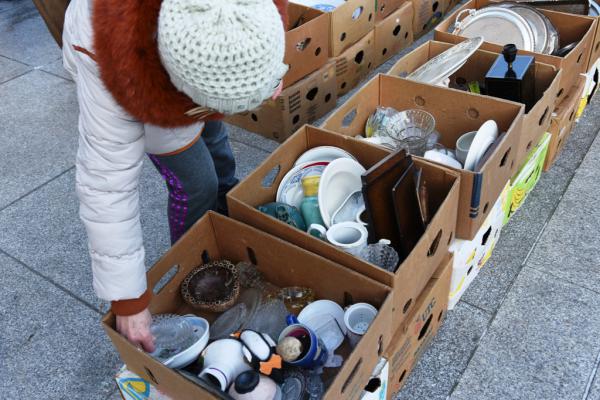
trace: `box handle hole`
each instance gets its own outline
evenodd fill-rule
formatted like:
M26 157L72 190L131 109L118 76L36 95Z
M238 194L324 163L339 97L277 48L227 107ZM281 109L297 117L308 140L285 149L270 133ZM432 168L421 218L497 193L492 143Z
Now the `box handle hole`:
M274 184L281 170L281 169L280 165L277 165L271 169L263 178L261 183L262 187L267 188L271 188Z
M504 154L502 158L501 157L500 165L498 166L503 167L505 165L508 159L509 155L511 151L511 148L509 148Z
M256 114L255 113L251 113L251 119L255 122L259 121L258 120L258 118Z
M437 321L440 322L443 316L443 311L439 311L441 312L439 313Z
M409 310L412 303L412 298L408 300L405 304L403 308L403 314L406 314L408 310Z
M569 117L569 121L573 121L574 116L575 114L575 110L571 110L573 111L571 112Z
M252 264L257 265L259 265L258 264L255 252L251 247L247 247L247 252L248 258Z
M562 87L557 93L557 97L559 97L563 94L564 90Z
M346 37L346 33L344 32L342 32L340 36L340 41L344 41Z
M401 30L401 25L397 25L394 29L393 31L393 35L397 37Z
M421 329L419 333L418 340L421 340L425 335L427 333L429 328L432 321L433 314L430 314L427 320Z
M450 233L447 244L449 246L451 244L453 237L453 232L450 232Z
M408 370L404 370L400 376L398 380L398 383L401 383L404 378L405 378L407 371Z
M438 10L439 5L438 1L435 1L432 5L432 11L435 12L436 12L437 8Z
M210 256L207 250L204 250L201 255L202 262L205 264L209 263L211 260Z
M442 235L442 230L439 230L435 238L429 248L427 253L427 257L432 257L436 252L438 248Z
M357 109L355 108L353 109L343 117L342 121L342 125L343 127L347 127L351 125L355 119L357 115ZM344 87L343 85L342 88Z
M298 114L293 117L292 121L294 125L298 123L300 119L300 115Z
M486 214L488 210L489 206L489 202L488 202L484 205L483 212L485 214Z
M360 358L354 367L342 386L341 392L344 393L352 381L356 374L359 370L362 363L362 358Z
M426 104L426 102L424 98L420 96L416 96L414 99L415 104L422 107Z
M310 101L314 100L316 96L318 93L318 87L313 87L315 88L310 89L306 95L306 98Z
M362 14L364 10L364 7L362 6L358 6L354 11L352 15L352 19L355 20L357 20Z
M319 56L322 50L321 47L317 47L315 50L315 56Z
M155 295L159 294L166 285L175 277L179 270L179 265L174 265L166 272L154 286L153 288L153 292Z
M354 61L358 64L361 64L364 58L364 52L365 51L361 50L355 55Z
M302 51L306 49L309 45L311 41L311 38L309 37L302 40L296 44L296 48L298 51Z
M529 151L531 149L532 145L532 141L529 141L526 147L526 150Z
M381 356L383 352L384 348L383 343L383 335L380 335L378 341L378 356Z
M486 245L492 230L492 229L491 225L486 231L482 237L482 240L481 245L484 246Z
M471 271L472 273L473 267L472 265L468 270L467 272L467 276L470 275Z
M584 53L580 53L577 59L576 63L579 64L581 61L583 54Z
M382 55L385 55L387 52L387 48L384 48L382 51Z
M144 367L146 374L150 381L154 383L156 385L158 385L158 382L151 371L146 367Z
M549 107L546 107L546 108L538 123L539 126L542 126L549 112Z

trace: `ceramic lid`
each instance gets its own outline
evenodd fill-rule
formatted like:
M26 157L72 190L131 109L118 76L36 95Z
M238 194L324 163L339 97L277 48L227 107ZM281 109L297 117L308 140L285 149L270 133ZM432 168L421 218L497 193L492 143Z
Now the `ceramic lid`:
M475 37L466 40L452 47L431 59L406 77L408 79L425 83L435 84L440 82L451 75L458 70L481 45L483 42L483 37Z

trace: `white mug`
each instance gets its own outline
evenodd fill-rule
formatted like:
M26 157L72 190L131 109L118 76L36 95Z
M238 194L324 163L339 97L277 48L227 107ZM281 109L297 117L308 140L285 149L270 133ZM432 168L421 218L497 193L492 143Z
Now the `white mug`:
M377 315L377 309L368 303L356 303L346 309L344 316L344 320L347 330L347 336L351 345L353 348L357 345L361 338L367 331L370 325Z
M320 237L327 240L328 242L344 251L357 256L363 248L367 247L368 231L362 223L348 221L332 225L328 230L320 224L311 224L307 232L311 234L312 231L316 231Z

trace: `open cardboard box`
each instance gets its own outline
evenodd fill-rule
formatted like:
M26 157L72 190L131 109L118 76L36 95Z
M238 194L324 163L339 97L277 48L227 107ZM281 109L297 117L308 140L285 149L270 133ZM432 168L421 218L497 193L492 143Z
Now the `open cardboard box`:
M532 148L537 144L549 127L550 119L560 84L561 73L553 66L536 61L534 66L535 92L536 103L524 116L520 140L516 160L517 165L521 166ZM431 59L449 49L453 44L435 41L430 41L425 43L400 59L388 72L389 75L402 77L414 71ZM450 81L454 83L458 79L468 82L477 81L481 83L485 83L485 76L500 54L482 50L477 50L458 71L450 77Z
M287 88L274 100L268 99L258 108L254 110L229 116L224 121L271 139L282 142L305 123L309 123L323 116L335 107L337 100L335 62L329 62L325 66Z
M399 111L410 109L422 109L432 114L436 122L436 130L441 134L440 143L449 148L454 148L456 141L462 134L476 130L487 120L495 120L501 132L507 132L496 144L478 173L461 169L452 169L461 175L456 236L463 239L471 239L477 232L505 184L519 168L516 162L524 109L524 105L504 100L420 83L392 76L378 75L364 86L333 113L329 117L323 124L322 128L347 136L353 137L363 135L366 122L379 106L394 108Z
M304 126L275 151L252 173L227 194L230 216L322 256L394 288L392 316L387 322L392 327L398 327L404 318L412 308L418 296L447 252L455 230L459 183L458 173L425 160L415 159L415 165L421 168L429 193L429 210L436 210L424 234L409 255L393 274L392 273L360 259L306 233L258 211L255 207L275 200L278 187L283 177L292 167L297 158L307 150L319 146L336 146L348 151L367 169L374 165L388 155L386 151L351 138L339 135L309 126Z
M585 75L579 75L576 85L571 88L561 103L557 106L552 115L549 132L551 136L543 171L548 171L556 160L562 150L576 123L577 116L582 100L582 96L586 83L586 79Z
M376 16L375 21L378 22L383 20L390 15L395 11L402 5L411 1L409 0L375 0L375 6Z
M390 400L396 397L397 393L404 385L421 356L437 333L445 318L447 308L452 270L452 256L448 255L443 261L417 300L415 308L405 322L394 334L389 348L385 350L384 355L389 360L390 372L388 384L387 399Z
M329 18L327 14L319 10L294 3L289 3L288 10L288 24L285 36L285 54L284 63L288 65L289 69L283 79L283 88L287 87L322 67L327 63L329 51Z
M555 56L520 50L518 54L526 54L534 56L537 62L552 65L561 70L562 74L557 100L554 105L559 104L563 97L576 82L578 74L587 72L588 64L596 31L597 21L591 17L563 13L540 9L550 20L559 32L560 38L560 46L562 47L578 40L578 45L568 54L564 57ZM462 10L471 9L480 9L494 2L486 0L470 0L448 17L435 28L434 39L440 41L456 44L464 40L464 37L451 34L457 17ZM495 44L484 42L480 49L494 52L501 53L503 46Z
M372 31L345 51L339 56L334 58L336 66L337 96L339 97L347 93L363 81L376 65L375 42L374 32Z
M376 65L380 65L395 55L401 50L410 45L413 41L412 23L413 15L412 3L408 2L403 4L400 8L383 20L377 23L375 27L375 43Z
M346 342L338 351L344 358L344 363L327 389L323 399L358 399L383 351L389 343L391 332L390 319L392 304L392 297L390 288L326 259L236 221L210 212L193 226L148 272L148 286L156 291L150 305L150 310L153 314L168 313L185 314L192 313L213 321L217 314L201 312L192 308L185 303L180 293L180 284L194 268L210 260L226 259L234 262L249 261L256 265L266 280L280 287L294 286L311 287L317 299L330 299L342 305L349 294L355 302L367 302L378 308L378 315L353 351ZM103 326L129 369L141 377L153 383L158 389L174 399L201 399L220 398L220 392L209 393L201 387L187 380L130 343L115 330L115 316L109 312L102 320ZM174 269L175 273L169 281L156 292L158 283Z

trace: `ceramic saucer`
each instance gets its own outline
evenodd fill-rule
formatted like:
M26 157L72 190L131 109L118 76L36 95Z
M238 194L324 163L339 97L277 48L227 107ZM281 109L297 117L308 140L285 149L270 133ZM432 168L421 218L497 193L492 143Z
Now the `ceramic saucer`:
M462 165L460 162L448 155L435 150L429 150L424 153L424 158L441 164L453 168L462 169Z
M309 162L330 162L336 159L341 158L346 158L355 159L351 154L344 150L340 148L332 146L318 146L307 151L300 156L295 162L294 166Z
M304 197L302 185L302 178L315 175L320 176L323 172L325 168L329 163L327 162L306 162L298 165L292 168L283 178L278 188L276 199L277 202L281 202L299 208Z
M331 223L331 217L336 210L338 210L345 200L353 193L362 189L361 175L366 172L365 168L356 161L348 158L340 158L329 163L322 172L318 193L318 201L321 215L326 227L330 227Z
M498 127L495 121L489 120L483 123L477 132L469 149L465 162L464 169L473 171L487 150L494 142L498 136Z

